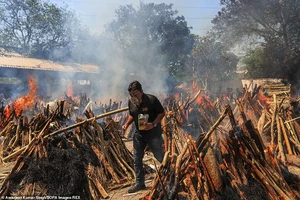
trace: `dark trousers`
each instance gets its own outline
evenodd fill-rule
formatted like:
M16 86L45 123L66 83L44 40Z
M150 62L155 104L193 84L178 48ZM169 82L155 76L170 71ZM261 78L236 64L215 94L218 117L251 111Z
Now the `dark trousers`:
M153 134L149 133L145 134L141 134L137 131L134 135L133 139L134 155L133 153L134 163L134 168L136 175L136 183L139 184L144 184L145 178L145 174L143 166L143 162L144 152L147 144L154 155L154 157L160 162L162 162L164 157L163 148L162 143L163 145L163 140L161 134Z

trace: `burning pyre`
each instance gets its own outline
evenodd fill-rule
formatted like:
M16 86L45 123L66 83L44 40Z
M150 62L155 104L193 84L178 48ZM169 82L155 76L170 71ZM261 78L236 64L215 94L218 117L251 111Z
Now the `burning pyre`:
M164 140L165 156L163 162L157 170L151 188L142 195L140 199L300 199L300 160L299 156L300 150L297 102L285 108L285 98L278 100L275 94L272 98L262 95L262 91L258 88L250 92L246 88L242 96L229 104L224 100L217 99L213 103L200 89L194 90L193 96L188 96L185 101L176 94L163 100L167 114L162 123ZM66 123L72 109L65 113L65 101L58 101L56 109L52 110L48 108L46 112L37 114L29 121L21 114L13 116L11 113L2 124L2 161L12 169L3 177L0 195L19 195L29 196L36 195L63 195L68 196L77 195L84 199L93 199L108 198L108 191L131 184L135 177L132 164L132 155L125 146L120 135L120 126L126 118L126 113L114 120L109 116L102 124L95 120L115 113L104 114L95 117L94 113L85 109L86 121L78 118L70 127Z
M181 126L178 119L179 113L185 113L186 107L173 104L173 110L177 110L178 112L165 118L165 138L168 138L165 157L151 188L143 195L142 199L296 199L300 199L299 186L300 181L299 144L299 126L296 120L297 115L291 112L291 107L283 107L284 98L278 103L275 94L273 105L266 104L266 101L261 101L260 89L250 92L246 89L242 97L236 100L236 106L233 112L230 105L225 105L218 101L214 103L214 108L222 107L223 111L218 115L210 110L210 104L197 106L195 113L202 123L209 125L210 129L198 130L200 133L195 142L191 137L187 137L180 128ZM251 119L256 119L254 124Z
M34 79L30 79L29 83L30 93L21 97L5 108L3 117L1 119L1 159L3 168L1 179L2 188L1 186L0 196L14 197L55 196L59 195L68 196L76 196L82 199L96 199L109 197L107 191L113 188L123 187L130 184L135 177L132 164L132 155L124 144L120 136L117 123L109 116L115 115L115 120L118 112L125 111L127 108L109 112L102 115L95 116L91 110L85 110L84 114L87 119L83 119L75 113L74 107L77 106L72 99L66 99L49 103L45 106L37 107ZM104 118L101 123L96 120ZM76 118L70 117L75 114Z

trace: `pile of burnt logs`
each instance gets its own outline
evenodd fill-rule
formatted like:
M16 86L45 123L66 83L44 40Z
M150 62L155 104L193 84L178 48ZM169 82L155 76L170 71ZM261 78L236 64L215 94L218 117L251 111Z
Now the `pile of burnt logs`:
M5 174L1 178L1 185L0 196L14 197L31 196L43 196L62 195L70 197L75 195L81 199L94 199L107 198L109 190L130 185L135 178L132 163L132 155L126 147L119 134L119 129L115 121L110 117L106 117L119 112L127 110L127 108L121 109L96 116L91 112L86 111L87 120L77 119L76 123L70 126L66 126L66 116L61 112L62 102L58 102L57 109L49 111L47 115L41 113L33 117L29 121L22 116L14 116L7 122L0 133L2 139L1 150L1 167L3 175L3 169L10 168L11 170L5 170ZM105 117L106 121L100 123L96 120Z
M274 199L300 199L300 132L298 102L292 102L287 106L286 101L287 97L277 98L276 94L271 98L263 95L259 87L250 92L246 89L241 98L237 99L235 104L226 105L221 101L210 102L209 98L199 91L184 102L171 96L163 100L163 104L166 110L166 116L162 122L164 141L165 157L159 168L155 170L156 175L151 188L142 195L141 199ZM2 172L0 177L1 185L0 196L49 196L61 194L65 196L77 196L81 199L93 199L108 198L108 191L129 185L134 181L133 160L131 152L127 149L120 135L120 125L124 123L129 114L117 115L129 108L120 109L96 116L91 111L85 110L86 120L77 118L71 123L67 122L70 112L64 112L64 101L59 101L55 110L47 108L44 112L36 115L29 120L23 115L18 116L13 112L2 122L0 135L1 143L0 155ZM106 119L101 123L96 120L101 119Z
M300 137L297 117L291 108L283 108L283 100L277 101L275 95L271 106L262 100L258 90L251 92L245 91L241 99L237 99L236 106L232 112L231 106L218 104L219 108L224 107L218 118L215 112L200 112L208 110L209 106L197 105L204 107L198 109L197 115L208 120L201 120L208 125L214 122L209 129L201 133L195 140L183 131L181 121L186 116L186 110L181 110L183 106L174 103L169 107L168 114L165 118L163 123L165 138L166 153L162 164L156 173L155 179L151 189L144 193L142 199L300 199L300 182L299 141ZM263 140L263 135L269 135L268 139Z

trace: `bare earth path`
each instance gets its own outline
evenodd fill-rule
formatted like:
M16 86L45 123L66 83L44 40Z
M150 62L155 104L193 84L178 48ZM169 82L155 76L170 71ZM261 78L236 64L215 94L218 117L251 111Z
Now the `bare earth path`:
M146 186L146 190L142 190L136 193L130 194L127 193L128 189L132 186L130 186L115 190L109 192L109 198L107 199L114 200L139 200L147 190L151 188L153 180L154 180L154 174L151 174L146 176L146 180L145 182ZM132 140L128 140L130 141L124 141L124 142L126 146L131 152L133 151L133 147ZM147 155L145 157L147 160Z

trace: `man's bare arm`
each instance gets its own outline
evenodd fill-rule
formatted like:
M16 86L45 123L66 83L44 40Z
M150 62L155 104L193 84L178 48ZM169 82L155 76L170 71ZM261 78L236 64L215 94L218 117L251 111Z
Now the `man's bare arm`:
M122 127L123 130L125 131L128 127L134 120L132 116L130 115L128 115L128 118L126 122Z

